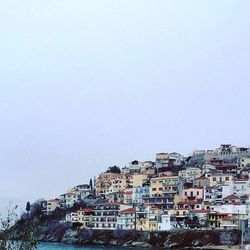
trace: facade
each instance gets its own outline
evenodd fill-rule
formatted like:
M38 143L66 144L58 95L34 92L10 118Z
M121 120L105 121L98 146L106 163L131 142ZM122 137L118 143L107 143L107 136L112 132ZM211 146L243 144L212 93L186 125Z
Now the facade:
M83 209L79 209L77 212L77 221L82 224L82 228L92 228L93 216L93 209L89 208L85 208Z
M94 204L93 207L93 229L100 229L115 230L117 227L117 218L120 211L130 208L132 208L132 206L127 205L118 203L114 203L107 202L105 203Z
M191 182L195 179L201 176L201 169L196 167L189 167L191 168L187 168L184 170L179 171L179 176L185 179L186 182Z
M48 200L46 204L46 214L48 215L55 211L57 208L60 208L60 199L50 199L52 200Z
M219 149L197 151L185 159L179 153L160 153L156 155L156 162L148 161L143 162L135 161L130 162L120 173L110 173L111 169L101 174L95 179L93 187L87 184L75 186L63 194L59 198L40 202L43 215L52 215L59 208L67 212L65 220L82 228L109 230L166 231L177 229L210 228L227 229L240 227L239 221L250 221L250 162L249 148L237 147L224 143ZM77 209L84 202L88 208Z
M118 213L117 220L117 229L122 230L131 230L135 229L135 208L127 208L129 209L122 210Z
M60 195L60 203L61 207L63 207L67 208L71 207L76 203L80 201L80 195L75 192L71 192L64 194Z
M210 183L209 181L210 186L227 185L231 186L233 181L233 176L230 174L222 174L217 173L213 174L209 176L208 177L210 181Z
M195 178L193 181L193 186L196 187L208 187L210 184L210 179L205 177L206 176L200 176L202 177Z
M176 192L179 190L180 184L181 183L180 180L179 176L166 176L164 175L162 176L151 178L150 183L150 195L153 196L157 196L162 195L167 191L172 191Z
M138 186L140 187L137 187L133 188L133 192L132 201L133 204L142 204L143 202L143 197L149 197L150 194L150 190L148 186L142 187Z

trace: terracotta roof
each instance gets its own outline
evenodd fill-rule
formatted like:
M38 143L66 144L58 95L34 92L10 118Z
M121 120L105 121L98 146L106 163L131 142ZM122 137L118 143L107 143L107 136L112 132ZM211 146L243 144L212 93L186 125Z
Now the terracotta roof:
M129 208L124 210L123 210L118 213L123 214L128 214L136 212L135 211L135 209L133 208Z
M230 202L229 205L242 205L242 203L240 202Z
M248 196L249 195L245 194L240 197L242 198L248 198Z
M132 194L134 192L132 191L126 191L125 194Z
M225 199L230 199L228 200L235 199L239 199L239 197L233 194L231 195L230 195L224 198Z
M210 211L211 210L206 210L202 209L204 210L190 210L191 213L209 213Z

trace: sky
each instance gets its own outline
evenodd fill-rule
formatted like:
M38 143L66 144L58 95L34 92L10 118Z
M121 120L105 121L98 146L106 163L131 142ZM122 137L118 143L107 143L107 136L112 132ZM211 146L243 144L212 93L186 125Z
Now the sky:
M0 167L1 171L0 192L0 206L7 206L8 201L21 202L32 201L42 198L54 198L77 184L88 183L89 179L113 165L123 166L133 160L154 160L156 153L176 151L186 155L196 149L208 149L217 147L222 143L230 143L241 146L250 146L250 129L249 102L250 84L249 68L250 62L250 0L192 1L103 0L97 1L71 0L16 0L0 1Z

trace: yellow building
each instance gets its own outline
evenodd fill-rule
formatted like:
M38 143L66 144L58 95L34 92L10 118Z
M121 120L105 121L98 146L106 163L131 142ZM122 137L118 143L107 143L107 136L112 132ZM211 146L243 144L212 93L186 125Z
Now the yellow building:
M134 174L133 177L133 188L136 187L142 187L144 183L146 183L148 179L147 175L141 174Z
M232 175L228 174L213 174L208 177L209 178L209 182L210 186L225 185L231 186L232 185L233 177Z
M160 210L158 208L151 206L145 206L141 207L137 207L136 210L136 230L141 231L157 231L158 227L158 223L160 214Z
M112 185L112 180L119 176L119 174L115 173L101 173L97 179L96 182L96 194L98 195L103 194L105 195L109 193L110 186Z
M165 175L159 177L151 178L150 184L150 194L151 196L158 195L163 195L164 192L169 191L178 191L179 177L177 176L169 176Z
M82 228L92 228L92 220L93 210L90 208L87 208L83 209L79 209L77 212L77 221L82 224Z

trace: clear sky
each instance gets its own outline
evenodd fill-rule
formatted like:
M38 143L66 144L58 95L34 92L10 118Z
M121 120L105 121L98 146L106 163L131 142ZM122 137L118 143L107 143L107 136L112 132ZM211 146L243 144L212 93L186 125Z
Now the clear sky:
M250 58L250 0L178 1L117 0L111 1L57 0L9 0L0 2L0 164L1 171L0 192L0 202L12 199L33 201L37 198L54 198L76 184L88 182L89 178L104 170L109 166L117 164L123 166L132 160L153 160L156 152L167 151L176 151L186 155L194 149L213 148L222 143L230 143L245 146L250 145L250 99L250 78L249 74Z

